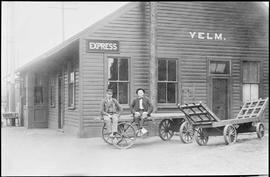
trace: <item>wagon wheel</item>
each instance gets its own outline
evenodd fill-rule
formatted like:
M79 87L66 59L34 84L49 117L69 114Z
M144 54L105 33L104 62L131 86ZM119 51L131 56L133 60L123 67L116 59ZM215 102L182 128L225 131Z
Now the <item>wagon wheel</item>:
M108 136L112 133L110 132L108 132L106 125L106 123L104 123L102 130L102 137L105 142L111 145L113 144L112 140L113 139Z
M184 143L192 143L194 135L194 133L192 125L188 122L185 122L181 124L179 133L181 141Z
M162 140L167 141L171 139L174 133L173 128L173 124L172 120L168 119L165 119L161 121L159 125L159 135Z
M257 137L260 139L264 136L264 125L261 123L257 123L256 126Z
M113 139L113 145L118 148L121 149L126 149L132 146L133 145L136 138L135 130L133 126L131 124L127 123L120 123L118 126L118 131L114 138Z
M195 139L198 145L199 144L201 146L203 146L207 144L209 137L206 130L202 128L197 128L195 131Z
M237 138L237 132L234 126L229 124L230 125L227 125L224 127L223 134L225 142L227 145L230 144L232 144L236 142Z

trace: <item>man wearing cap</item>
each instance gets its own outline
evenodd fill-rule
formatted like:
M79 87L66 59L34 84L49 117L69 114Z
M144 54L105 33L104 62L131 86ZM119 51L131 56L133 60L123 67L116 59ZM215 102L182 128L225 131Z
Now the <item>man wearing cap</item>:
M111 133L110 136L111 137L115 136L116 132L117 132L118 120L122 111L122 108L118 102L115 98L112 98L113 93L111 89L107 89L106 93L106 97L102 100L101 107L101 115L105 122L107 126L108 132Z
M141 88L140 88L136 90L136 94L139 96L135 99L134 99L130 107L132 113L136 121L138 121L140 126L140 129L143 129L143 127L142 127L144 119L147 119L145 118L149 117L153 110L153 106L151 102L150 103L150 99L144 96L145 90Z

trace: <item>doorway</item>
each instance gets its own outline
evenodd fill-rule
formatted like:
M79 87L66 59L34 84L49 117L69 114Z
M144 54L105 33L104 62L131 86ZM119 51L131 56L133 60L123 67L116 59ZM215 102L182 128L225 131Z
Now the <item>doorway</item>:
M226 119L228 119L228 102L229 104L228 97L228 79L226 78L213 78L212 81L212 108L213 112L217 115L217 117L223 120Z

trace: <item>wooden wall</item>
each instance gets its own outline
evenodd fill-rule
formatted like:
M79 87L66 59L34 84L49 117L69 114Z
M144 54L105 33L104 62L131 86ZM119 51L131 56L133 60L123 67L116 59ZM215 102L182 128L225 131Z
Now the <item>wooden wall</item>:
M239 110L242 102L242 87L241 64L242 60L258 60L263 63L261 72L262 76L260 97L268 97L269 81L268 24L265 24L267 15L261 10L259 3L225 2L164 2L157 3L157 25L156 29L157 51L157 58L176 58L178 61L179 74L178 87L178 102L183 103L188 102L187 98L183 95L184 90L195 86L195 101L201 101L206 103L211 106L210 85L211 79L208 74L208 63L210 59L219 60L231 60L230 90L229 101L231 111L230 118L235 117ZM150 27L149 4L144 2L139 3L134 3L117 14L112 20L106 21L95 31L81 37L80 42L80 90L81 94L80 99L81 110L80 114L81 120L80 126L82 132L80 137L95 136L99 136L101 124L94 119L99 116L100 106L100 102L104 95L104 90L106 87L106 61L108 56L119 57L126 57L130 58L131 70L130 100L136 97L135 90L140 87L145 88L147 93L149 93L149 61L150 57L149 36ZM87 53L86 49L86 39L113 40L117 40L120 44L120 54ZM198 38L198 32L204 32L204 39ZM216 32L219 36L222 32L222 38L214 40ZM209 33L212 39L207 39L207 33ZM190 36L196 32L196 36ZM177 111L176 108L170 111Z

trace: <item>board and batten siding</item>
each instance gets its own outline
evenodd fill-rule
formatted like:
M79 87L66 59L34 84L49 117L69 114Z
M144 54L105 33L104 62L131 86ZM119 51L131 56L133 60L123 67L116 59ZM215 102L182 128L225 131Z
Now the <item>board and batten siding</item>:
M160 58L178 58L179 62L180 76L179 84L181 89L179 93L183 93L184 90L195 86L195 101L201 101L211 105L208 91L210 86L210 80L208 72L208 59L221 60L231 60L230 93L230 98L229 102L231 110L230 118L234 118L240 110L242 95L242 86L240 69L241 65L240 60L253 58L255 60L263 61L264 65L263 70L263 81L262 85L264 88L260 96L264 97L268 96L269 63L268 58L268 44L263 27L253 25L257 22L261 15L258 11L256 3L247 3L227 2L222 3L206 2L158 2L157 7L157 56ZM199 31L205 33L205 39L208 32L213 39L215 33L219 34L222 33L222 40L200 39L197 37ZM189 101L185 95L181 94L181 99L182 103ZM193 39L190 35L196 33Z
M145 88L146 92L149 93L149 47L148 43L149 33L149 7L144 5L144 3L138 3L130 10L129 10L105 24L97 30L81 39L80 44L80 53L81 51L80 59L81 66L80 71L82 75L81 81L82 91L82 123L84 131L87 134L81 136L99 136L101 125L94 119L100 116L100 104L105 95L105 90L107 86L106 79L106 61L108 57L125 57L129 59L129 64L130 68L129 75L130 80L129 91L129 105L136 96L135 90L140 87ZM120 53L105 53L103 57L103 53L88 53L86 50L86 39L111 40L119 41L120 49ZM130 114L129 107L128 105L123 105L126 114Z

